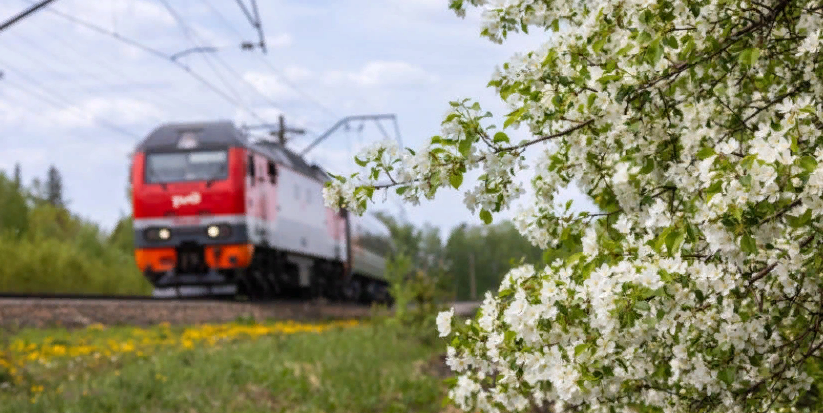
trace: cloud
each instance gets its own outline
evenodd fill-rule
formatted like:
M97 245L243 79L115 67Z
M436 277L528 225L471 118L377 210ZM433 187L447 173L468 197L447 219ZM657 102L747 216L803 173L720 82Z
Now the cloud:
M104 120L119 125L133 125L155 120L162 119L162 112L153 105L141 100L126 98L93 97L83 101L76 105L51 111L44 114L44 118L53 122L58 127L91 127L96 125L95 120Z
M122 1L76 0L63 4L59 11L71 11L72 14L85 19L97 22L107 22L106 26L111 27L113 22L116 28L121 29L125 26L132 26L145 24L170 26L176 24L175 20L166 8L157 3L144 0Z
M277 35L271 36L266 36L265 41L267 48L285 48L291 46L293 43L293 39L290 33L282 33Z
M256 89L266 96L274 100L283 99L289 99L295 97L295 92L285 83L278 76L266 73L258 72L246 72L243 76L246 81L255 86Z
M299 66L290 66L286 68L285 67L284 72L285 76L291 81L295 82L299 82L304 81L309 79L313 76L313 72L306 68Z
M369 87L412 86L430 84L438 81L439 79L418 66L413 65L402 61L386 61L381 60L368 62L361 70L354 72L331 71L327 77L327 81L333 84L344 82L351 82L360 86Z

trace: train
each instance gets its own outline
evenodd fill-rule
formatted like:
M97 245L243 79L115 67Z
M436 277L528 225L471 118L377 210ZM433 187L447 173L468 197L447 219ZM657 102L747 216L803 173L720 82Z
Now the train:
M318 165L309 163L282 143L263 139L254 140L231 121L165 123L155 128L139 143L131 156L130 176L136 265L153 287L155 296L201 296L244 297L253 300L281 297L369 303L392 303L390 284L385 273L387 259L393 248L390 229L382 222L370 214L359 215L326 207L322 195L323 184L332 178Z

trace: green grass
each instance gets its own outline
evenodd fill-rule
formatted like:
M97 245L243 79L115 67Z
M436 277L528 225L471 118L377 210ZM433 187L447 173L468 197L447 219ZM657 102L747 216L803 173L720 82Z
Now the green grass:
M357 327L335 328L319 333L303 333L264 335L257 338L240 337L215 346L197 345L192 349L173 347L139 357L133 354L93 365L65 361L30 369L26 381L0 392L0 412L258 412L282 411L295 412L431 412L440 410L445 387L429 368L437 350L400 336L398 329L382 325L362 325ZM86 333L72 333L53 331L24 331L10 340L42 345L47 337L58 342L104 342L109 331L111 340L121 341L129 339L129 329L122 328ZM165 329L169 337L181 337L179 330Z

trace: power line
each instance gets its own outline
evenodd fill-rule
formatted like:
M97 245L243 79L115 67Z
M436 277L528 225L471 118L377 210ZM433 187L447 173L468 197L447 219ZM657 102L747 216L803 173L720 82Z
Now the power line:
M314 104L326 113L334 118L339 117L335 112L292 83L282 72L271 64L268 60L261 56L255 54L266 66L281 78L281 80L294 90L302 95L310 102ZM243 41L243 36L226 17L213 6L209 0L201 0L209 9L219 17L223 24L236 34L241 41Z
M171 7L167 1L163 0L159 0L181 27L186 38L197 48L204 48L198 42L194 40L190 32L191 30L178 13ZM209 67L215 74L224 86L232 92L235 98L239 101L243 101L240 94L236 91L216 69L209 58L209 55L202 55L204 60ZM176 61L175 56L170 56L172 60Z
M63 101L69 108L81 113L83 112L65 98L52 92L45 88L33 79L20 70L15 69L4 62L0 61L4 68L13 72L27 80L43 92L35 95L42 100L46 101L56 107L63 108L59 103L55 103L54 100L59 101ZM91 120L106 128L136 139L140 139L137 135L109 122L90 117ZM34 93L6 78L3 83L8 84L30 94ZM50 95L52 100L43 96Z
M158 50L142 44L134 40L125 37L94 24L59 11L53 8L49 8L46 10L72 22L97 32L114 38L150 54L168 61L182 69L190 75L227 101L242 109L261 122L267 122L256 113L221 90L200 75L193 71L188 66L173 59L168 55Z
M32 13L49 4L55 0L46 0L34 5L28 9L22 12L0 25L0 31L2 31L18 21L26 17Z
M269 97L263 93L255 86L249 82L239 73L232 68L222 59L218 56L215 56L215 59L237 78L257 94L270 103L273 107L277 109L282 113L283 111L279 106L279 104L275 102ZM167 0L159 0L164 5L183 28L186 35L196 48L201 48L203 47L194 40L189 33L190 32L202 40L200 37L169 4Z
M97 67L103 67L109 69L116 77L134 82L139 84L140 81L126 72L112 65L108 60L99 58L99 55L86 53L78 49L75 44L58 35L52 37L58 39L65 46L62 50L70 49L78 56L82 57L84 63L92 62ZM146 91L145 93L158 98L155 102L167 108L176 109L181 107L196 108L202 113L208 113L209 109L207 109L203 106L198 105L196 101L185 101L172 94L167 94L153 93ZM39 47L45 53L53 57L59 56L66 57L75 62L80 61L77 58L65 53L59 55L52 50ZM33 41L17 33L18 39L32 46L31 48L35 49L39 46ZM78 69L79 71L93 76L93 74L89 71ZM177 105L170 104L173 100ZM80 67L80 65L75 65L75 67Z
M39 58L22 53L18 50L11 48L12 51L34 63L45 67L48 71L59 76L59 72L51 68L51 65L50 65ZM160 121L161 119L155 115L151 115L155 120ZM84 71L80 70L80 72L89 75L94 76L94 75ZM9 48L9 45L5 45L6 48Z

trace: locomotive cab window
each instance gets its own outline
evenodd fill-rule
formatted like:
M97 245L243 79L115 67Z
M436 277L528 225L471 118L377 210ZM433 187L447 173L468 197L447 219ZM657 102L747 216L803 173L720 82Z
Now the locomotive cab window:
M223 180L228 178L228 154L226 150L208 150L206 151L191 151L156 153L148 153L146 160L145 183L162 183L192 181Z

